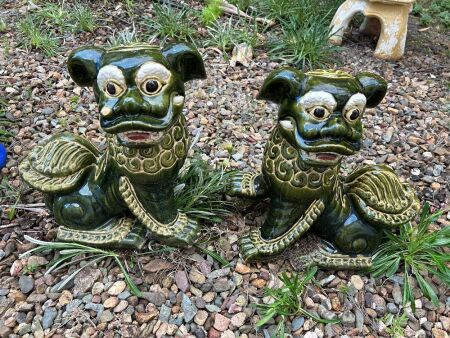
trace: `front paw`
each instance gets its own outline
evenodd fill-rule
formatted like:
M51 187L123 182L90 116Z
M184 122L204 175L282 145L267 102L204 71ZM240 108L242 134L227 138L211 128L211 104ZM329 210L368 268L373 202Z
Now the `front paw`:
M231 173L230 174L228 179L227 190L227 194L231 196L242 196L243 192L242 185L243 178L245 173L239 172L240 171L235 171Z
M251 198L255 197L257 195L256 193L254 180L257 174L251 173L246 173L235 171L230 174L229 182L227 192L231 196L237 196Z

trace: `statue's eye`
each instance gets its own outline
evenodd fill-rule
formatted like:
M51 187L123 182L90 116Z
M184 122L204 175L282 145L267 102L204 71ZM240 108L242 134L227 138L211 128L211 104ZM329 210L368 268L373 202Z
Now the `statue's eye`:
M320 106L316 106L309 111L310 114L317 119L323 119L327 118L330 114L330 112L325 108Z
M123 89L122 87L115 82L111 81L107 82L104 89L106 93L110 96L116 97L122 94L124 90Z
M351 109L345 113L345 118L350 121L353 122L357 120L361 115L361 111L358 109Z
M158 93L161 89L162 88L162 84L157 80L153 79L148 79L142 84L142 88L143 92L149 95L153 95Z

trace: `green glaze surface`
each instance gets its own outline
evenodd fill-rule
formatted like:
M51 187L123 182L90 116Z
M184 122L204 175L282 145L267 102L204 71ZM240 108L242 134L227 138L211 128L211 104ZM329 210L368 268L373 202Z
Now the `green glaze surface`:
M261 174L243 173L233 173L229 194L251 198L270 197L270 206L266 220L261 229L254 229L240 240L241 251L245 260L256 260L280 253L310 229L327 241L308 257L303 257L301 261L313 261L325 267L367 267L370 263L369 254L380 244L382 229L395 228L413 218L420 207L417 198L409 186L400 182L392 169L383 165L363 166L344 178L340 174L341 162L344 156L351 156L361 149L363 130L362 117L366 107L374 107L383 99L388 86L381 77L370 73L360 73L355 77L340 71L315 71L304 73L294 69L287 68L273 71L264 82L258 98L272 101L280 105L278 121L265 147Z
M197 234L198 222L177 211L174 199L174 181L187 156L189 141L185 119L182 113L184 102L184 82L206 76L201 55L192 47L182 43L169 45L162 49L149 45L132 45L107 49L96 47L81 47L69 55L68 68L71 77L79 86L92 86L100 114L100 127L106 135L107 147L102 153L89 141L82 137L66 133L56 135L34 148L20 166L22 177L32 187L44 193L46 202L60 225L58 239L106 247L139 248L144 244L146 232L166 244L176 246L190 245Z

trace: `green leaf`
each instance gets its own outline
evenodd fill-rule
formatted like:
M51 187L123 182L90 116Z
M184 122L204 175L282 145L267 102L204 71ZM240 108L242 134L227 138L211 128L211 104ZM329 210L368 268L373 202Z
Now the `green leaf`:
M403 304L405 304L409 302L411 303L411 307L415 312L415 304L414 300L413 293L409 280L409 274L407 270L407 265L405 265L404 272L404 279L403 293L402 298Z
M219 254L206 248L200 246L196 244L193 245L203 252L208 255L212 258L218 262L223 266L221 267L228 267L230 264L231 263Z
M415 273L415 276L418 282L418 284L424 295L426 297L432 301L435 306L438 306L439 302L439 300L435 292L430 284L422 277L420 273Z

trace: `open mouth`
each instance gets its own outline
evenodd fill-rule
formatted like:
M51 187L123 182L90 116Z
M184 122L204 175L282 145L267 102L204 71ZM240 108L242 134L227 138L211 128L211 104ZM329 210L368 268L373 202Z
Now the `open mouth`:
M301 151L302 158L307 161L313 162L318 164L329 165L334 165L340 162L342 158L343 155L337 153L329 152L311 152Z
M129 131L123 132L117 134L118 141L122 144L129 146L136 145L134 146L153 144L158 143L164 135L164 131Z

